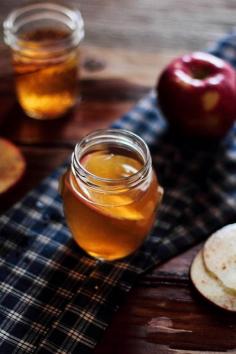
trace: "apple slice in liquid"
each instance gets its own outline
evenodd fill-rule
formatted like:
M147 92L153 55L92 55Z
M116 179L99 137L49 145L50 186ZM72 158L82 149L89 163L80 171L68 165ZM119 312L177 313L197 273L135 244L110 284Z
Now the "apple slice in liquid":
M130 204L132 203L132 199L127 196L120 196L116 195L112 196L113 200L113 203L106 201L106 195L102 194L98 194L91 192L85 196L81 190L79 184L74 176L70 172L70 174L66 179L65 177L65 182L67 187L71 192L75 198L77 198L79 202L85 204L89 208L100 214L110 218L115 219L126 221L139 221L144 219L143 214L134 208ZM100 198L97 196L100 195Z

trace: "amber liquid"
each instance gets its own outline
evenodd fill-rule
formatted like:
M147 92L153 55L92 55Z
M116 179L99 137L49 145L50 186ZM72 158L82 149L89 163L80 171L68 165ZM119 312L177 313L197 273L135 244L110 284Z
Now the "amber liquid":
M133 190L127 189L124 185L124 192L119 194L99 193L84 188L69 170L62 178L62 186L61 191L64 204L64 210L68 225L74 238L81 248L94 257L107 260L112 260L124 257L135 251L143 242L151 228L154 220L156 208L160 201L161 195L155 174L151 173L150 180L145 188L142 186ZM115 179L123 177L127 177L138 171L142 166L141 162L133 158L122 155L116 155L106 152L96 152L87 156L82 162L86 169L96 175L105 178L111 178Z
M55 56L55 54L49 52L46 59L44 50L44 59L40 58L40 48L43 44L67 38L68 33L65 31L50 29L40 29L23 34L22 38L32 42L35 49L27 49L24 51L13 52L13 65L15 74L16 90L19 102L24 111L31 117L39 119L52 119L57 118L66 113L69 109L75 105L78 95L77 85L78 61L78 49L60 51L60 55Z

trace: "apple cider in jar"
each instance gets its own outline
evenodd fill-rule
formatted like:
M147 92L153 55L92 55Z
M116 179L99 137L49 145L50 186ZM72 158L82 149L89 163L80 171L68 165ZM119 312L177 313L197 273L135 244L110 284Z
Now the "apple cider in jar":
M161 200L163 192L158 183L157 178L153 169L149 149L143 140L133 133L118 129L116 130L103 130L92 133L83 139L75 148L72 158L71 168L64 174L61 180L61 192L63 200L65 217L74 238L80 247L93 257L106 260L112 260L124 257L132 253L141 245L151 229L155 216L157 208Z
M12 53L13 71L14 69L16 91L19 103L27 115L33 118L40 119L54 119L59 117L66 113L70 108L74 106L78 99L78 78L79 56L78 46L84 34L83 29L83 21L80 13L60 5L47 3L46 2L25 6L14 11L10 14L4 23L4 34L6 43L11 47Z

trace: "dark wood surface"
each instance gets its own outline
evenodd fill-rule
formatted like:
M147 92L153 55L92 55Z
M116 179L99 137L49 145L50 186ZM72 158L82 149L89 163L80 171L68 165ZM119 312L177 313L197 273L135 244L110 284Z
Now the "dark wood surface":
M1 41L0 46L0 135L12 140L22 149L27 161L27 171L20 183L11 191L0 197L0 212L4 211L23 196L29 190L35 186L70 154L75 143L86 133L96 128L107 127L114 120L130 109L138 100L154 86L159 72L174 56L190 51L205 48L235 25L236 11L236 2L232 0L214 0L210 2L203 0L118 0L82 0L72 2L80 8L84 16L86 25L86 38L82 46L81 79L82 102L68 117L54 122L39 122L26 117L17 106L14 90L8 51ZM222 311L209 304L196 293L189 280L189 266L200 245L156 268L141 278L115 316L102 341L94 351L98 354L209 353L236 352L236 319L234 315ZM26 1L2 0L0 4L0 18L3 19L9 10Z

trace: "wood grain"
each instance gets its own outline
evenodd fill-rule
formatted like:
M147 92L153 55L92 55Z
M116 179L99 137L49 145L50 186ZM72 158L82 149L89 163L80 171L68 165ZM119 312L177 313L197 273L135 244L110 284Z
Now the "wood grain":
M80 66L81 103L65 118L52 122L41 122L27 118L19 108L16 101L9 52L0 36L0 134L16 143L25 155L27 163L26 174L15 188L0 197L0 212L4 211L33 188L71 153L74 144L85 134L94 129L107 127L127 111L156 84L160 72L169 61L176 56L191 51L205 48L235 25L236 11L236 2L232 0L213 0L209 3L204 0L118 0L82 0L78 1L72 0L71 4L80 8L85 20L86 37L81 47L82 56ZM219 310L202 299L193 288L189 279L189 266L201 244L146 273L138 282L115 315L112 322L101 342L95 350L95 354L130 354L221 353L226 352L236 353L236 318L231 314ZM28 2L23 0L3 0L0 4L0 21L4 19L7 13L15 7Z
M135 49L139 51L159 53L168 50L198 50L207 46L208 44L217 39L235 26L235 18L236 4L234 0L213 0L209 3L204 0L143 0L139 1L135 0L89 0L72 0L65 2L80 8L85 20L86 38L86 43L90 45L96 45L100 47L110 48ZM28 3L28 0L3 0L1 3L1 10L0 19L3 19L12 8L17 5Z
M187 252L174 258L165 264L157 268L150 273L142 277L114 318L101 343L95 350L95 354L126 354L133 353L137 354L150 353L222 353L227 351L236 353L236 338L233 334L236 330L236 320L235 315L221 310L210 304L199 295L192 286L189 280L189 267L195 254L202 245L198 245Z

